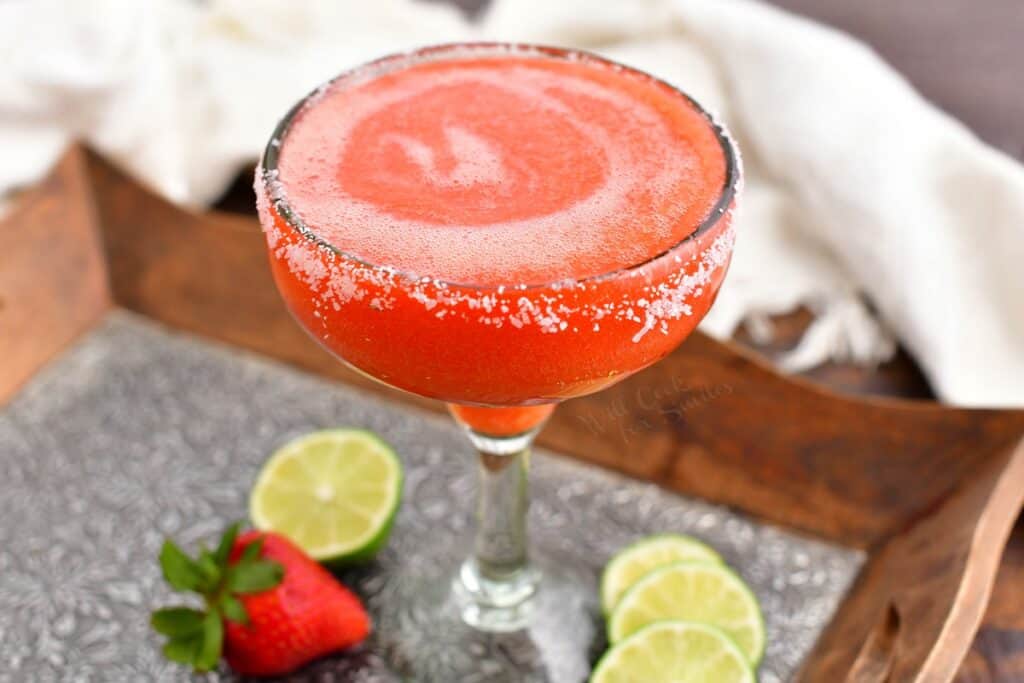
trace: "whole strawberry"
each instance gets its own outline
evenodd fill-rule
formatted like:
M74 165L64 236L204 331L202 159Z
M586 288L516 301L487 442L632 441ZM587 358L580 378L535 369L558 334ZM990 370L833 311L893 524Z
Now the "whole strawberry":
M153 614L152 627L169 638L163 652L169 659L189 665L201 672L215 668L223 652L230 666L239 673L254 676L271 676L289 673L315 658L362 643L370 631L370 620L358 599L331 575L283 536L251 531L239 537L237 523L226 531L215 552L202 548L197 559L191 558L170 541L165 542L159 558L166 579L175 590L198 592L205 599L206 611L182 607L161 609Z

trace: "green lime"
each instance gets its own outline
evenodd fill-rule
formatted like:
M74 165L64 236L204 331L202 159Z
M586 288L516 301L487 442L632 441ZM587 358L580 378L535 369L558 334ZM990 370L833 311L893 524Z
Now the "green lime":
M707 624L684 621L662 621L642 628L616 645L601 658L589 683L756 683L755 675L743 651L722 630Z
M403 473L400 461L391 448L372 432L354 429L336 429L315 432L291 441L273 454L263 467L250 496L250 516L256 529L284 534L318 561L340 564L348 564L370 559L386 542L401 498Z
M608 622L608 640L614 645L647 625L664 620L683 620L710 624L720 629L733 639L754 666L760 661L765 645L765 627L756 597L746 585L732 570L721 564L697 561L684 561L656 569L642 578L621 597Z
M601 603L605 615L610 614L621 596L640 578L656 568L684 560L700 560L721 563L721 557L712 549L702 542L691 537L677 534L664 534L643 538L617 553L607 564L601 577Z

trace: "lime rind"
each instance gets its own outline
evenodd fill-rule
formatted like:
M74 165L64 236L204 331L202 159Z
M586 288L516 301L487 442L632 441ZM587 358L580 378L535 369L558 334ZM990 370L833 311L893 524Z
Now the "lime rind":
M706 543L688 535L668 533L649 536L639 539L615 554L607 563L602 574L600 583L601 605L605 618L610 615L618 601L635 582L654 569L683 560L699 560L724 564L720 555ZM662 559L657 560L649 559L643 556L660 552ZM641 571L630 571L630 564L638 564L642 566ZM632 580L623 580L622 573L629 571Z
M674 669L668 659L679 656L680 648L676 647L659 659L657 648L652 642L656 636L672 631L680 638L695 634L714 640L719 647L719 651L708 651L708 655L700 660L689 658L686 663L700 666L706 672L707 667L716 665L727 668L730 662L739 675L729 679L718 677L714 683L756 683L756 673L743 650L726 632L711 624L681 620L660 620L644 626L615 645L600 658L590 678L590 683L623 683L637 681L635 667L622 659L629 656L631 649L641 648L646 665L657 663L661 670ZM680 679L676 673L672 678L664 678L665 683L699 679ZM661 680L643 678L644 683L662 683ZM625 669L627 673L617 675L616 667ZM710 680L706 675L698 680Z
M275 531L287 536L299 545L315 560L338 566L360 563L372 559L388 540L400 504L404 479L401 462L391 447L373 432L360 429L332 429L313 432L283 445L267 460L258 476L250 497L250 517L255 527L265 531ZM304 470L310 496L315 507L316 490L314 484L321 473L308 462L314 454L322 456L323 448L333 450L335 460L346 448L353 448L362 456L369 453L373 458L362 466L379 467L383 476L378 477L382 498L373 501L373 512L364 516L365 531L355 536L332 539L330 543L305 543L297 531L308 525L309 508L305 507L292 518L278 510L273 514L267 509L269 492L282 490L280 480L285 469ZM344 495L346 485L342 482L340 489Z
M607 623L607 635L609 643L615 645L648 625L659 621L674 620L701 622L720 628L736 642L744 652L749 663L756 669L763 656L766 640L765 624L758 600L747 584L730 568L724 564L702 561L681 561L654 570L639 580L622 596ZM662 613L652 611L647 605L639 608L651 616L649 621L629 631L625 631L624 622L631 609L637 609L637 603L645 593L674 574L695 574L701 572L718 575L746 604L746 620L739 625L734 622L727 624L704 618L697 618L683 613L687 606L677 599L672 601ZM751 643L746 647L743 641L747 639L735 635L742 629L750 629ZM701 603L706 605L707 601L702 597Z

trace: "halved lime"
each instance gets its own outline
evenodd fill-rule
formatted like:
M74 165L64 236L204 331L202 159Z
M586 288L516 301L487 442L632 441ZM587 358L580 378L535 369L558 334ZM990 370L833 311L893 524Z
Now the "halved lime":
M663 621L644 627L618 644L603 656L590 679L590 683L756 683L755 674L744 653L725 633L712 625L683 621Z
M607 564L602 575L601 584L601 603L605 615L610 614L621 596L639 579L654 569L680 561L689 560L699 560L721 563L721 558L715 551L701 541L688 536L676 534L663 534L643 538L617 553Z
M263 467L250 496L250 518L257 529L284 534L317 561L341 564L353 563L369 559L385 544L401 498L403 474L401 463L391 448L372 432L354 429L335 429L315 432L291 441L273 454Z
M608 638L611 643L617 643L648 625L661 620L683 620L710 624L722 630L735 641L752 665L756 666L760 661L765 645L765 627L757 600L753 593L733 571L721 564L697 561L684 561L654 570L642 578L622 596L608 623Z

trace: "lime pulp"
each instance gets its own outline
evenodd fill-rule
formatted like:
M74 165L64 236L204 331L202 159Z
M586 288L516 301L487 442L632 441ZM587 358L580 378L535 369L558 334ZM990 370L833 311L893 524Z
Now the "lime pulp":
M401 462L390 447L374 433L356 429L334 429L314 432L289 442L274 453L262 468L250 496L250 516L255 527L261 530L277 532L289 538L317 561L345 564L371 559L386 541L401 499L403 475Z

